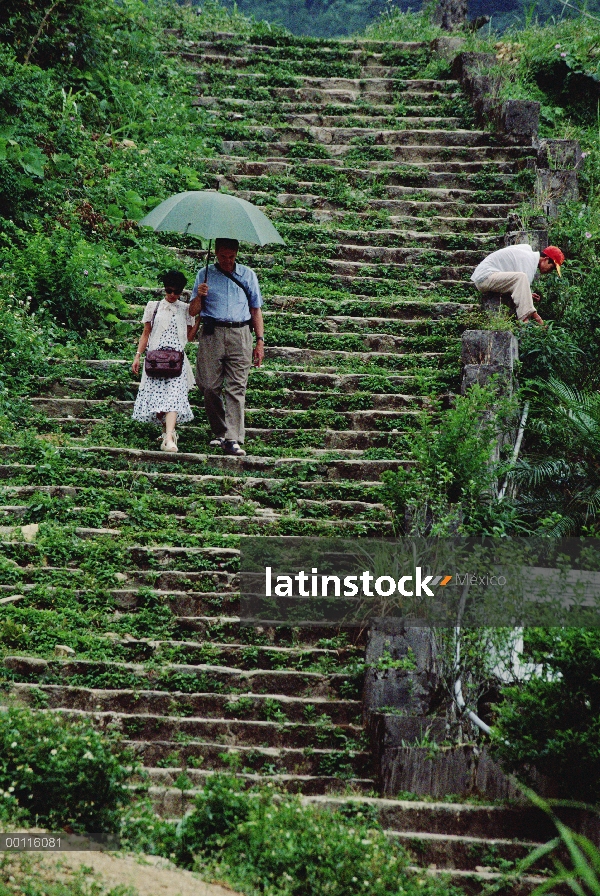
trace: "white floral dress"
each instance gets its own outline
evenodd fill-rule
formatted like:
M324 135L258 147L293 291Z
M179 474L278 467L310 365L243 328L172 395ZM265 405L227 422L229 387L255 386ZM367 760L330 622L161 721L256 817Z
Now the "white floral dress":
M182 372L178 377L164 378L152 378L143 374L133 411L133 419L140 422L150 422L161 426L162 422L157 415L176 411L178 424L190 422L194 417L188 398L188 392L190 385L185 362ZM163 349L168 348L184 351L179 335L176 315L173 314L169 325L160 339L160 343L156 348ZM142 323L151 322L156 306L155 301L147 304ZM193 325L194 319L187 314L186 324Z

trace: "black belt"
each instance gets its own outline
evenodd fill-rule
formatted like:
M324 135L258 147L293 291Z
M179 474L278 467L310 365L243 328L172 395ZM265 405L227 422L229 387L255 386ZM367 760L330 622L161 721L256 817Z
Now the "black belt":
M201 318L203 326L203 336L213 336L216 328L233 328L237 329L246 327L250 327L252 331L252 322L251 320L232 322L218 320L208 316L205 316Z
M210 321L214 327L219 328L241 328L249 326L251 323L251 319L244 321L239 322L234 322L222 321L210 318L204 317L202 319L203 322Z

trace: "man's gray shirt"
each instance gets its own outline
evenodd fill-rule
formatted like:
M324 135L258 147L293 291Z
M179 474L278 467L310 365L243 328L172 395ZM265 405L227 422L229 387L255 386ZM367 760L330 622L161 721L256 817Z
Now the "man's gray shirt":
M208 317L227 322L242 322L250 319L249 302L244 290L221 272L213 265L209 265L207 282L208 286L208 294L204 299L201 317ZM263 303L257 276L251 268L242 265L236 264L232 275L246 286L250 295L250 307L259 309ZM191 300L196 298L199 286L204 282L204 267L198 271L191 295Z

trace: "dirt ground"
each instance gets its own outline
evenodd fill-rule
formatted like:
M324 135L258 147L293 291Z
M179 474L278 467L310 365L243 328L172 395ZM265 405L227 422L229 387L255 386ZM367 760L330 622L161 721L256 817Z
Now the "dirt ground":
M44 856L42 861L49 871L54 867L64 880L74 871L78 871L84 866L91 869L97 880L108 890L119 886L131 887L138 896L240 896L230 889L222 886L205 883L196 874L177 868L166 860L155 856L118 855L101 852L65 852L59 855Z
M178 868L166 859L155 856L94 851L64 851L47 853L33 852L0 852L0 885L16 895L25 892L43 892L64 894L65 889L77 896L108 896L112 893L122 896L241 896L227 886L206 883L196 874ZM31 829L28 833L44 833Z

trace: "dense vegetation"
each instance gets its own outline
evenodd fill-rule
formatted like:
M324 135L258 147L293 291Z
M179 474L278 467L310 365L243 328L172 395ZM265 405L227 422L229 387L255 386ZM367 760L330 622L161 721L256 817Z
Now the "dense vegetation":
M348 36L362 30L382 16L416 10L424 7L431 9L433 4L417 3L412 0L334 0L303 0L299 3L293 0L225 0L225 5L230 9L236 8L247 15L287 27L292 33L322 37ZM577 17L579 4L567 6L558 0L551 0L545 4L529 3L524 0L468 0L468 17L471 22L484 15L489 16L495 32L502 31L512 27L522 27L525 22L538 17L541 22L554 22L558 19ZM585 9L588 13L598 15L600 8L596 0L585 4ZM194 0L195 5L201 6L200 0Z

